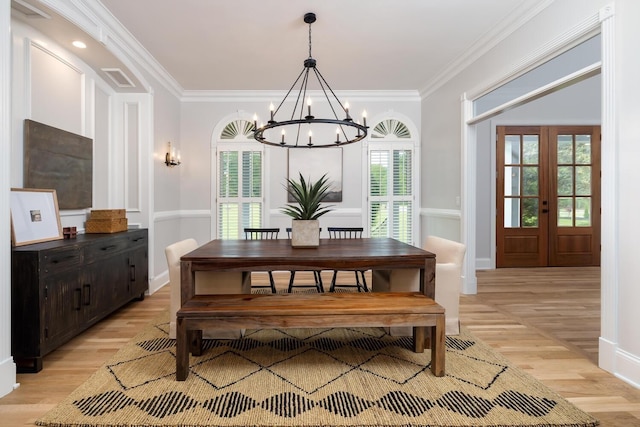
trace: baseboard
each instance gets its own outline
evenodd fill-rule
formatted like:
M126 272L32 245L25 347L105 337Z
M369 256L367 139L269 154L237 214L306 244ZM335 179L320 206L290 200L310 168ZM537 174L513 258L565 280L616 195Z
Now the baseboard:
M614 372L615 376L630 384L636 388L640 389L640 358L623 350L618 349L616 352L616 371Z
M476 270L490 270L495 268L492 265L491 258L476 258Z
M599 337L599 355L598 366L614 375L618 378L637 388L640 388L640 358L623 350L619 349L617 344L604 338Z
M162 273L156 276L150 281L148 294L151 295L169 283L169 276L168 269Z
M477 294L477 277L474 275L473 277L469 277L463 276L462 279L462 288L461 292L462 294L473 295Z
M10 357L0 363L0 397L7 395L19 386L16 382L16 366L12 358Z
M600 336L599 340L598 359L598 366L603 369L609 372L614 373L616 364L615 363L616 347L615 343L604 338Z

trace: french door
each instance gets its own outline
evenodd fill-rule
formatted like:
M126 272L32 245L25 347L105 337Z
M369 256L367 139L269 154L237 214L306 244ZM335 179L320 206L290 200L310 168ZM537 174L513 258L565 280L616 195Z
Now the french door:
M600 126L537 126L515 127L497 126L497 221L496 225L497 267L576 266L587 266L600 265Z

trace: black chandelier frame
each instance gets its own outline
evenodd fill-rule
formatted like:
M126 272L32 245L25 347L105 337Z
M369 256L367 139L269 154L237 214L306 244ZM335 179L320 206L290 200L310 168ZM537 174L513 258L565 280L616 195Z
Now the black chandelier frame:
M349 113L349 109L339 99L317 67L317 61L312 57L311 24L316 21L316 14L307 12L304 16L304 22L309 24L309 57L305 59L303 69L298 76L276 109L271 106L270 120L265 124L258 127L256 118L254 118L254 137L258 142L268 145L289 148L319 148L336 147L354 143L366 138L369 129L366 123L366 116L363 116L363 124L354 121ZM315 76L322 92L333 114L333 118L317 118L311 114L311 105L307 104L307 114L304 113L304 99L307 98L309 78L310 74ZM331 141L313 142L311 131L306 143L300 140L301 127L306 124L311 125L318 124L337 125L336 137L335 141ZM299 87L291 117L287 120L279 121L275 119L277 114L298 85ZM282 128L295 127L295 139L287 143L284 130L279 141L266 139L265 132L271 129ZM338 118L338 112L345 115L343 119ZM355 132L355 136L347 136Z

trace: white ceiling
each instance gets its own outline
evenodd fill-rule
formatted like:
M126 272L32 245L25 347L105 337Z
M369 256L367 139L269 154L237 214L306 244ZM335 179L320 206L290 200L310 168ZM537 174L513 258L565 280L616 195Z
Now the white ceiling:
M303 22L305 12L315 12L318 21L312 25L313 56L318 62L317 67L334 90L423 90L435 82L451 74L457 64L467 59L539 7L540 0L208 0L100 0L103 4L173 78L183 90L287 90L303 68L302 62L308 57L308 25ZM47 34L54 34L57 26L69 23L47 23L48 29L42 29L42 20L28 22ZM94 42L89 49L100 49L100 45ZM59 33L54 40L61 42Z

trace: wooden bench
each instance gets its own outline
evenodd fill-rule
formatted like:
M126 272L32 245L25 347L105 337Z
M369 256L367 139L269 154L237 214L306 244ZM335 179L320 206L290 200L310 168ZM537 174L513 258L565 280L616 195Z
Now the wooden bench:
M252 294L196 295L177 312L177 336L176 379L183 382L189 374L189 352L196 356L202 354L202 330L213 327L238 329L273 328L362 327L413 326L414 351L420 353L424 351L426 338L431 348L431 371L437 377L443 376L445 371L445 309L419 292L373 292L369 293L279 294Z

